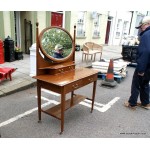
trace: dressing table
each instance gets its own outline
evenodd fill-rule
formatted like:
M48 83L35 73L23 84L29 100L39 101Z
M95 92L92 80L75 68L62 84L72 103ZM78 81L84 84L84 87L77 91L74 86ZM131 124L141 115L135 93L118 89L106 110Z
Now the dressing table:
M94 104L95 95L98 72L95 70L90 69L81 67L82 68L76 68L75 65L75 43L76 27L74 27L74 39L67 30L63 28L54 26L48 27L42 30L40 34L39 33L38 23L36 23L36 58L37 56L36 63L37 67L36 68L36 74L33 78L37 79L37 90L38 112L38 118L40 122L41 120L41 112L45 113L54 117L60 120L61 122L61 128L60 135L64 130L64 112L68 109L79 103L87 98L88 97L81 95L75 94L75 90L87 85L88 84L93 83L92 95L91 98L88 98L92 101L91 108L91 112L92 112ZM41 88L43 88L60 94L61 98L60 104L54 106L46 110L44 110L41 106ZM54 50L56 44L61 44L63 47L63 58L59 59L53 57ZM71 92L70 99L66 100L66 94Z

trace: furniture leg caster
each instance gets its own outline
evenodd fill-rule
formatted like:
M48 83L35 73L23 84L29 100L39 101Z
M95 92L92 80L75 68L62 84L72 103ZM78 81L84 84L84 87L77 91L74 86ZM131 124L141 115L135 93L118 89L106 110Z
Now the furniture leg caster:
M58 134L62 135L63 131L62 131Z

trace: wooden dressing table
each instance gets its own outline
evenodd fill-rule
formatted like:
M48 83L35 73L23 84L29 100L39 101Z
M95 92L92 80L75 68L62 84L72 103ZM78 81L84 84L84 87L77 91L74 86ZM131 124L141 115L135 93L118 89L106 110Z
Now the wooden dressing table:
M91 112L92 112L94 104L95 95L98 72L94 70L86 68L76 68L75 65L74 61L75 55L75 27L74 30L74 41L72 38L70 34L65 29L58 27L50 27L43 29L41 33L39 36L38 26L38 22L37 25L37 29L36 27L37 37L37 47L36 51L37 57L37 75L33 77L38 80L37 81L37 85L38 107L38 113L39 121L41 121L41 112L43 112L56 118L60 120L61 122L61 134L64 130L64 112L71 107L72 107L77 104L86 99L88 97L84 96L75 94L74 91L88 84L93 83L93 91L92 98L88 98L92 101ZM51 30L53 29L57 31L57 33L64 32L64 34L67 34L71 42L71 51L70 50L70 47L66 46L66 50L65 47L66 44L64 42L63 46L67 54L67 50L71 52L62 59L56 59L51 56L47 55L45 48L43 48L43 44L44 45L41 41L46 41L48 40L43 39L45 32L45 31L50 33L47 34L52 35L51 32L55 32ZM60 104L57 105L46 110L41 109L41 88L47 89L54 92L59 93L61 96L61 100ZM70 91L71 95L70 99L66 100L66 94L69 93ZM41 51L42 53L44 55L41 55ZM61 39L58 40L61 41Z

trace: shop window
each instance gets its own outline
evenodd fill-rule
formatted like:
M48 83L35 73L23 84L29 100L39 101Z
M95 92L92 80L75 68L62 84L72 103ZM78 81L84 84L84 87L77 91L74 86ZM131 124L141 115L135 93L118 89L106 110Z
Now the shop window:
M83 11L79 11L81 12L78 12L78 16L77 25L77 37L85 37L85 14L87 14Z

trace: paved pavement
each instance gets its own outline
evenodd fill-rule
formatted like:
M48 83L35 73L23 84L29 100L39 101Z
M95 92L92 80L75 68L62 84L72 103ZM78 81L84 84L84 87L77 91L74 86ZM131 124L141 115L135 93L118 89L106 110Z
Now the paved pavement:
M17 70L13 73L12 74L12 81L10 81L9 79L1 81L0 84L0 97L8 95L18 91L23 90L36 85L36 80L32 78L31 74L31 70L32 70L30 67L31 60L30 55L24 54L24 56L23 60L18 60L11 62L6 62L2 64L0 64L0 67L10 67L17 68ZM117 58L122 57L121 54L121 50L122 50L121 46L104 46L103 51L102 59L104 59ZM77 66L85 66L83 67L91 66L91 60L90 60L87 62L83 61L82 63L82 51L76 51L75 58L76 67ZM99 53L96 57L96 60L100 59L99 58Z

